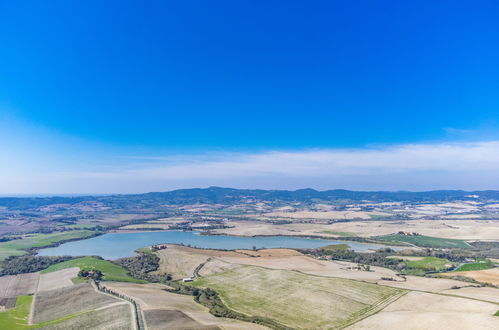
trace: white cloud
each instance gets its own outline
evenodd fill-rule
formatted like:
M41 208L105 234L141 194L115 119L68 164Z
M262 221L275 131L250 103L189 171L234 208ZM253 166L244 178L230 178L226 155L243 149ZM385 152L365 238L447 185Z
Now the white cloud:
M135 159L128 166L116 167L106 171L60 172L36 174L24 172L22 176L5 173L0 184L0 193L66 193L93 192L97 193L118 192L124 193L167 190L177 188L216 185L238 187L288 189L311 187L321 189L332 189L336 188L376 190L476 189L499 189L499 141L469 143L411 144L370 148L348 149L316 149L296 151L273 151L249 153L225 153L189 155L175 155L152 157L139 161Z

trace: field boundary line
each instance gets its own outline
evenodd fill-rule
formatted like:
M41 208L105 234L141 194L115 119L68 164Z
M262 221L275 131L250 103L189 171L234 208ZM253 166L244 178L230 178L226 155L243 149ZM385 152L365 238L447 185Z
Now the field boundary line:
M28 318L28 325L33 325L34 311L36 301L37 297L37 294L34 294L33 297L30 308L30 310Z
M131 310L132 318L133 330L144 330L148 328L145 325L144 319L145 319L139 304L132 298L126 296L122 294L119 294L113 291L106 287L102 288L99 284L94 281L91 281L92 287L93 285L95 291L101 294L107 295L121 300L128 304L129 304Z

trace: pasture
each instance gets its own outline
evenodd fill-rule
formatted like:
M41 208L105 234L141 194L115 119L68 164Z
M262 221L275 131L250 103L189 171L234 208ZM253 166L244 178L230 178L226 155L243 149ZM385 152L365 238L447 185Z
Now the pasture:
M103 274L103 280L108 281L134 282L139 283L145 283L145 281L139 280L132 277L128 275L128 271L124 268L109 261L101 259L94 257L83 257L56 264L51 266L41 271L41 274L45 274L56 271L69 268L77 267L81 269L95 269L100 270Z
M409 259L402 256L399 258L404 261L404 262L408 267L425 271L441 271L453 267L454 265L453 263L446 259L434 257L423 257L416 259ZM394 256L393 258L398 258L398 256Z
M269 318L289 327L323 329L344 327L370 314L378 311L394 299L406 292L402 290L362 282L337 278L332 278L308 275L293 271L275 270L252 266L240 266L227 271L198 279L191 284L198 287L209 287L217 291L226 305L233 310L249 315Z
M8 310L4 312L0 312L0 329L10 329L8 330L26 329L27 327L29 314L33 296L21 296L17 298L16 305L13 309Z
M401 234L391 234L383 236L372 237L378 240L390 242L399 242L406 243L422 247L437 248L460 248L467 249L471 247L469 244L462 240L444 238L425 236L423 235L409 236Z

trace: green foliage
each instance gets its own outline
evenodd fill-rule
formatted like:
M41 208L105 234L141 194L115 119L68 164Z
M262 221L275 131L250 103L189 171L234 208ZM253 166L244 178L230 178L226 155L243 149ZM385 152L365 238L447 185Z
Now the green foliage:
M148 273L155 271L159 268L159 264L160 258L156 255L152 253L149 252L145 253L141 253L137 256L118 259L115 263L127 269L133 277L147 281L160 282L163 277L160 275L151 275Z
M25 256L12 256L6 259L1 263L1 267L0 276L7 275L14 275L19 274L39 271L44 269L52 265L73 259L73 257L68 256L60 257L38 256L27 255Z
M375 239L383 241L396 242L402 242L412 244L417 246L433 248L457 248L468 249L472 247L469 244L462 240L454 239L440 238L421 235L410 236L402 234L389 234L391 235L379 236L375 237Z
M101 271L97 269L83 269L79 271L78 276L82 278L88 279L92 279L98 281L102 279L103 275Z
M126 282L145 283L145 281L136 279L130 276L127 270L122 267L111 262L97 257L81 257L83 258L78 258L53 265L40 272L43 273L48 273L63 269L75 267L79 267L81 269L92 269L99 270L103 275L102 280L107 281L119 281Z

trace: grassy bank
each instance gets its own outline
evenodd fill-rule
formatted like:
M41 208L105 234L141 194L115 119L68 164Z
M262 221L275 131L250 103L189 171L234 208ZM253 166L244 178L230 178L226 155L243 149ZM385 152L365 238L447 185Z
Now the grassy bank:
M109 261L100 259L96 257L83 257L56 264L51 266L40 272L43 273L48 273L68 268L77 267L81 269L95 269L100 270L103 274L103 280L108 281L135 282L133 283L146 283L146 281L140 280L134 278L129 275L126 269L113 263Z

